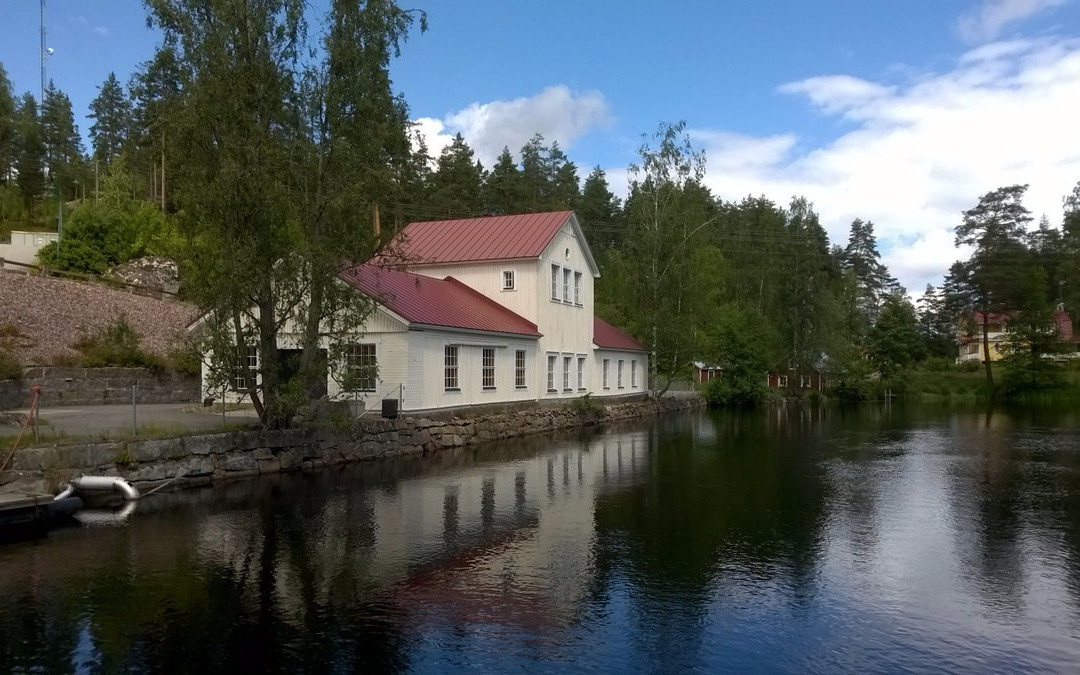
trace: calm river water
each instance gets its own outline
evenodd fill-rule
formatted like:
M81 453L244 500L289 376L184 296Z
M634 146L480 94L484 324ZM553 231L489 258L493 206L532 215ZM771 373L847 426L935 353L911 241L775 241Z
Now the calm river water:
M148 498L124 523L58 529L43 539L0 546L0 672L361 672L384 671L676 672L1075 671L1080 669L1080 430L1074 415L866 407L685 414L568 436L537 438L439 455L260 480Z

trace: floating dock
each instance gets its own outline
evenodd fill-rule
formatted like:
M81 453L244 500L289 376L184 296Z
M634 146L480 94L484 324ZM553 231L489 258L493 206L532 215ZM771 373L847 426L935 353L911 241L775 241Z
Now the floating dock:
M0 536L13 531L45 531L57 520L71 516L83 505L79 497L69 497L57 500L53 495L21 492L0 492Z

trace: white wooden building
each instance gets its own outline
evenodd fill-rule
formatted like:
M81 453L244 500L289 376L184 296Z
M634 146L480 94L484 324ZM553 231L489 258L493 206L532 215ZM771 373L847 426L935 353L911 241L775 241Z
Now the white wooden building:
M587 393L597 397L627 396L647 392L648 354L644 345L594 315L593 288L599 272L573 211L557 212L412 223L401 232L398 247L409 264L406 272L371 260L344 273L341 280L378 301L378 306L348 350L355 365L376 366L377 376L354 385L353 391L343 391L333 376L327 380L328 395L335 399L356 399L371 407L384 398L398 398L403 412L480 404L580 397ZM225 399L242 399L242 381ZM282 347L293 347L293 335L282 335ZM205 391L206 396L220 398L221 392Z

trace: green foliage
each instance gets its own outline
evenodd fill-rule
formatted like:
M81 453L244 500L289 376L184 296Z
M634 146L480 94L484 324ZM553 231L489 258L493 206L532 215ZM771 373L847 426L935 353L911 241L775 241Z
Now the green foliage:
M83 367L144 367L158 372L166 366L161 358L142 349L139 335L130 324L125 316L121 315L109 323L98 334L84 334L73 347L80 353L79 364Z
M12 353L0 347L0 380L17 380L22 379L24 367L20 360Z
M90 135L93 147L93 158L107 166L120 156L131 128L131 105L114 73L110 72L106 79L99 88L98 96L91 101L88 117L96 121L90 128Z
M47 244L38 254L40 260L45 266L88 273L99 274L118 264L147 255L175 256L179 248L178 233L155 203L132 197L132 179L121 161L117 161L102 183L101 199L84 202L77 206L66 221L61 242Z
M578 414L597 415L603 413L604 407L602 403L592 397L588 392L586 395L572 399L567 405L568 409Z

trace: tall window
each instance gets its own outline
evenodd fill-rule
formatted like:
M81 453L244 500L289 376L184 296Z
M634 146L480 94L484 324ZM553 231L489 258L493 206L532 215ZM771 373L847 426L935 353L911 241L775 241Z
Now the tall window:
M495 348L483 348L482 353L482 387L485 389L495 389Z
M574 272L574 304L578 305L582 305L581 297L582 272Z
M555 384L555 369L557 356L553 354L548 354L547 371L547 389L549 392L556 391Z
M563 358L563 388L566 392L570 390L570 382L571 384L570 376L572 357L567 356Z
M617 363L617 388L623 388L623 369L624 361L620 359Z
M257 378L258 360L258 348L253 346L246 346L241 349L239 368L232 380L233 389L237 391L246 392L249 386L248 374Z
M559 298L558 288L559 284L559 265L551 265L551 300L558 300Z
M579 356L577 359L577 388L582 391L585 387L584 383L585 357Z
M631 388L637 388L636 375L636 360L631 360Z
M571 270L567 269L563 269L563 301L567 303L571 302L570 288Z
M502 286L503 290L514 290L515 286L515 275L514 270L505 270L502 272L503 278L503 284Z
M354 344L347 347L345 351L347 380L349 391L376 391L377 356L376 355L376 344Z
M447 390L459 390L458 369L458 346L454 345L446 345L444 348L444 388Z
M603 359L602 376L602 385L604 389L610 389L610 359Z
M525 364L526 354L525 350L517 350L515 353L515 387L520 388L526 388L526 377Z

